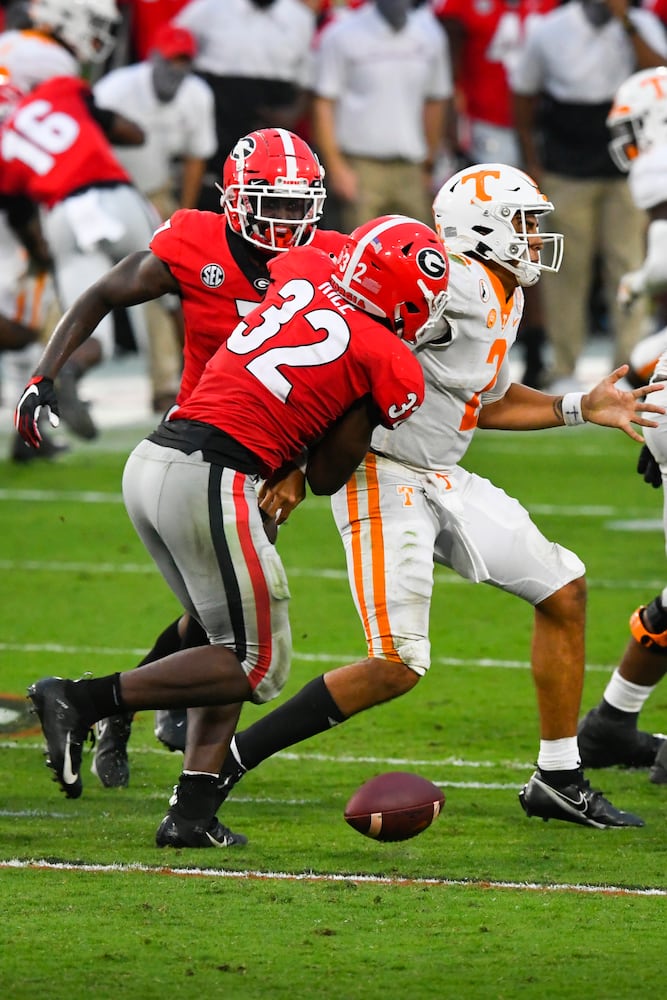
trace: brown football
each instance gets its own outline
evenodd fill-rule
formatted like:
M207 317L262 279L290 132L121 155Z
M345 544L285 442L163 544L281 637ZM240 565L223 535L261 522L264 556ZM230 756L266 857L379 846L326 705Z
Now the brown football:
M364 836L382 841L403 841L418 835L430 826L444 806L445 796L441 789L425 778L409 772L387 772L370 779L357 789L348 802L344 812L346 822Z

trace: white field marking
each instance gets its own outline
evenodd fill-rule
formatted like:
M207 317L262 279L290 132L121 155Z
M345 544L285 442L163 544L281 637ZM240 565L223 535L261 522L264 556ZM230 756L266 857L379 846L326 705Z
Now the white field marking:
M173 868L168 866L152 867L134 863L126 865L118 864L109 865L54 862L37 859L11 859L0 862L0 869L30 869L123 874L150 874L186 877L225 878L240 880L312 882L339 882L360 884L400 886L425 885L478 889L584 893L591 894L641 896L667 896L667 890L656 888L630 888L618 886L558 883L554 884L464 879L430 878L394 878L370 875L350 874L318 874L311 872L296 873L249 870L234 871L221 869Z
M102 574L141 575L151 575L158 579L160 574L152 563L102 563L49 561L37 560L0 560L0 571L11 572L82 573L92 575ZM641 591L648 589L664 589L664 579L605 579L587 578L589 588L594 589L616 590L635 589ZM302 577L328 580L347 581L347 573L346 569L297 567L286 565L286 571L289 577L297 578ZM434 581L436 586L473 586L473 583L444 568L436 574Z
M326 754L288 751L281 751L272 756L291 762L313 761L321 763L344 764L368 764L393 767L409 766L415 767L462 768L485 769L491 768L511 770L519 770L534 769L535 764L521 761L495 760L468 760L453 756L439 759L432 758L426 759L361 755L330 755ZM22 739L0 741L0 749L17 749L43 752L43 743L29 743ZM132 754L159 754L164 756L169 752L163 747L133 747Z
M98 491L78 491L13 489L3 488L0 492L0 501L17 502L51 502L55 501L77 503L100 503L123 504L122 493ZM537 515L554 515L566 517L584 517L635 518L640 522L646 521L646 508L621 508L610 505L572 505L536 504L529 507L531 513ZM309 496L307 501L299 510L300 514L309 510L330 510L330 503L328 499Z
M111 656L143 657L146 653L146 648L128 648L71 646L54 643L0 643L0 653L9 652L44 653L69 656L80 655L88 657ZM526 661L482 658L432 657L432 665L469 668L530 670L530 664ZM294 651L291 658L296 661L328 664L332 663L340 665L356 662L363 654L359 651L349 654L310 654ZM611 672L617 664L587 664L586 672ZM654 588L664 587L664 582Z

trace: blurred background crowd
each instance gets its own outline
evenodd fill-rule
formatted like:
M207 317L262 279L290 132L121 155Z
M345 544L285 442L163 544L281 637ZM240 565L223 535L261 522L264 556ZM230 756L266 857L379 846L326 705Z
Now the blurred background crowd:
M603 339L611 366L627 361L634 345L664 322L662 301L625 308L616 295L621 278L639 267L645 255L646 216L631 200L626 179L609 156L606 119L617 89L635 71L667 63L667 0L253 0L2 0L0 11L0 74L26 94L54 77L80 76L91 85L97 118L106 121L110 156L125 170L146 206L146 228L135 227L135 243L94 262L96 221L85 200L77 199L78 225L89 241L88 264L71 273L57 266L62 250L56 225L43 225L46 204L22 208L0 201L0 388L8 404L25 383L59 315L97 273L131 250L145 248L153 229L180 207L219 212L222 164L238 138L263 125L285 127L302 136L316 149L326 169L327 198L323 227L348 231L373 216L397 212L432 222L431 201L443 181L468 163L503 162L524 168L555 205L550 227L566 236L562 269L530 289L518 342L524 383L559 393L579 389L578 364L591 338ZM162 413L175 399L182 364L179 300L151 302L143 317L115 313L107 339L106 358L136 350L146 365L146 412ZM99 432L77 390L86 365L63 370L58 389L67 425L79 438L90 439ZM67 446L55 437L37 454L16 439L9 456L16 461L55 457ZM0 141L0 183L14 152Z

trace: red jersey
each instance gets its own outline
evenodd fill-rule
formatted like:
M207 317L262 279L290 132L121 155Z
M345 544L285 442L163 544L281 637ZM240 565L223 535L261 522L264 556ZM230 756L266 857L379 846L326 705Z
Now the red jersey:
M662 22L667 24L667 0L642 0L641 7L654 13Z
M226 217L222 214L185 209L178 211L156 231L150 244L151 251L165 263L180 287L185 333L183 374L177 400L179 404L185 401L197 384L207 363L243 317L262 301L269 285L268 258L262 262L242 238L230 240ZM347 238L336 231L316 231L311 244L329 253L337 254Z
M131 183L130 177L115 156L109 141L91 114L87 101L91 94L90 86L79 78L62 76L52 78L34 88L0 129L0 192L11 195L23 195L40 204L50 208L80 188L111 183Z
M239 442L260 459L265 476L295 459L357 400L370 394L378 407L383 425L393 428L417 409L423 400L424 382L421 366L406 345L380 323L341 298L330 285L333 262L325 252L306 246L274 258L270 263L271 284L263 303L240 322L210 361L191 397L170 416L174 420L187 419L215 426Z
M544 14L558 6L560 0L445 0L437 0L433 11L442 22L452 18L463 30L461 63L457 77L457 85L463 95L465 111L471 118L510 128L513 122L507 72L518 52L526 31L526 22L531 18Z

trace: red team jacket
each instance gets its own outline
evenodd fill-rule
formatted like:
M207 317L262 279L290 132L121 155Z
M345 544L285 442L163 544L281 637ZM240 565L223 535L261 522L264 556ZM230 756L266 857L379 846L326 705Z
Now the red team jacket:
M370 394L378 407L383 425L393 428L417 409L423 400L424 383L421 365L406 346L375 319L341 299L329 284L334 263L328 253L306 246L274 258L269 264L271 285L262 304L240 322L210 361L192 394L169 419L197 421L220 429L258 457L265 476L296 458L358 399Z
M91 114L87 101L92 91L86 82L74 77L54 77L35 88L20 104L0 129L0 192L11 196L25 196L49 209L79 189L116 183L131 183L130 177L116 158L109 141Z
M269 285L268 271L264 263L260 264L243 240L239 238L230 243L226 217L221 214L186 209L178 211L157 230L150 244L151 251L165 263L180 287L185 330L184 365L177 402L184 402L197 384L206 364L242 318L261 302ZM335 255L342 247L347 237L335 231L316 230L311 245Z

